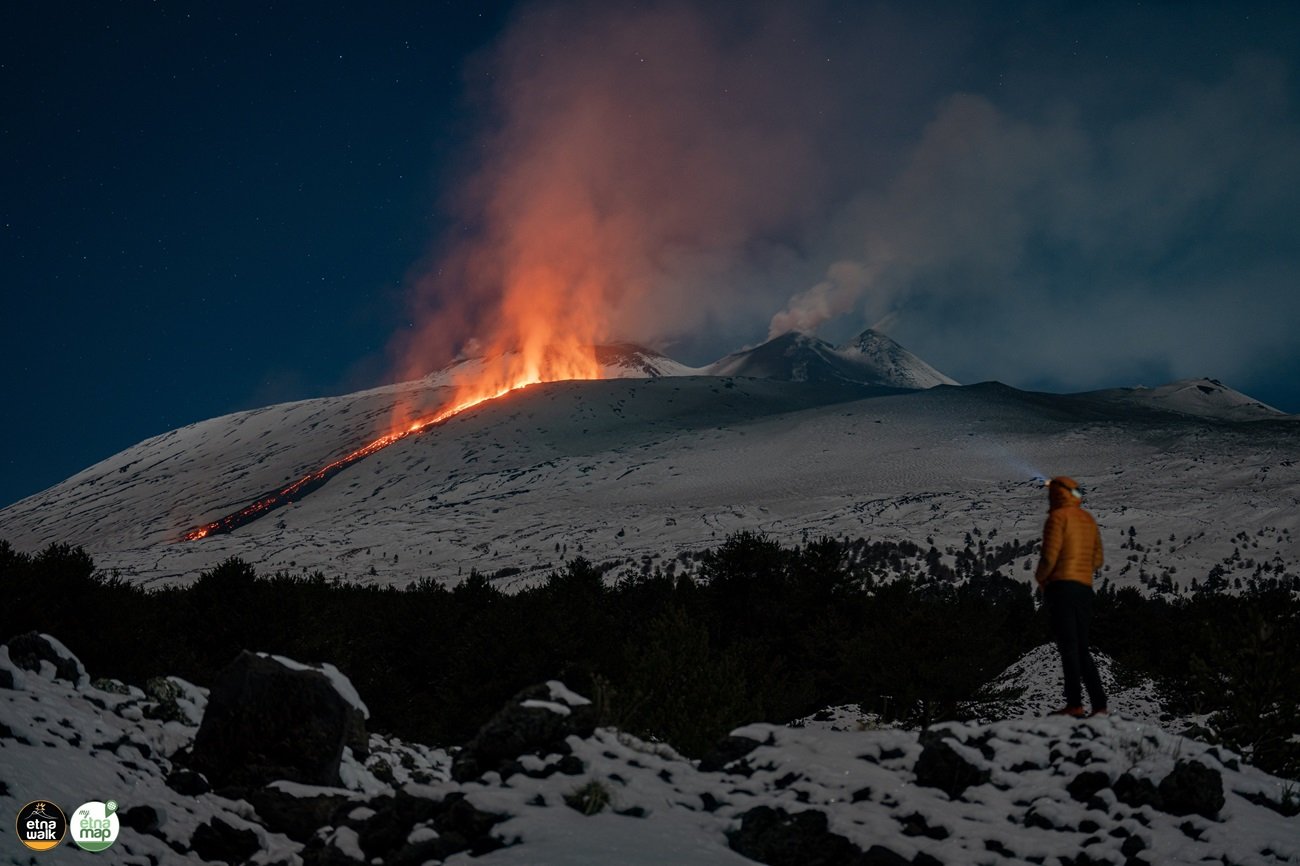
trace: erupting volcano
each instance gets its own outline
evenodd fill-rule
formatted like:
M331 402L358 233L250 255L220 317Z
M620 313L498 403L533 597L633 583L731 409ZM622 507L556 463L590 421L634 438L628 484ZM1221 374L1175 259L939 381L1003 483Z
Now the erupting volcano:
M447 405L431 416L408 422L281 488L264 494L248 505L215 521L193 528L184 533L181 541L196 541L212 535L228 533L252 522L282 506L301 499L321 486L339 472L397 442L430 429L471 408L533 384L556 381L601 378L601 367L596 358L595 347L580 345L573 341L565 341L557 346L546 346L535 343L525 345L522 351L499 355L487 360L470 375L462 371L455 381L453 398ZM408 414L403 403L394 407L393 419L401 418Z

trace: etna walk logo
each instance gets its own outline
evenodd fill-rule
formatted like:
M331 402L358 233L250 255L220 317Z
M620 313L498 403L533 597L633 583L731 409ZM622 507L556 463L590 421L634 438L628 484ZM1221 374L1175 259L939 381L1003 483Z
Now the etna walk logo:
M18 839L28 848L37 851L47 851L59 845L67 832L67 821L65 815L54 803L44 800L38 800L26 804L19 812L16 822L16 831Z
M75 845L84 850L92 852L104 851L112 845L118 837L120 826L116 813L118 807L115 801L88 801L74 811L70 822L56 803L46 800L37 800L26 804L18 813L16 828L18 839L28 848L37 851L46 851L57 847L65 836L70 834Z
M83 804L75 810L70 830L73 842L79 847L87 851L98 852L109 848L117 838L119 831L119 820L117 816L117 802L110 800L106 802L92 801Z

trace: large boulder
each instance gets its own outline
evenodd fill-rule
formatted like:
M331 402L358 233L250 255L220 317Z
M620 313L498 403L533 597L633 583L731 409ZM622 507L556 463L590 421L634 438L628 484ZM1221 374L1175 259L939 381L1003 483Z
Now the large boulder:
M961 752L969 754L974 750L967 747L963 750L949 731L929 729L921 732L919 739L922 750L915 766L916 782L920 786L937 788L953 799L959 799L967 788L986 783L991 779L991 770L980 766Z
M75 686L82 684L87 678L86 671L77 657L55 638L34 631L12 637L6 644L10 661L17 668L38 673L42 673L43 663L47 662L52 666L50 670L53 679L63 680ZM8 687L14 687L11 682Z
M1179 760L1172 771L1160 782L1158 789L1162 810L1177 817L1195 814L1208 818L1215 818L1224 805L1225 799L1221 774L1197 761L1185 761Z
M544 756L552 754L566 755L571 751L565 740L570 736L588 737L594 731L597 719L595 710L590 701L570 691L558 680L526 688L517 694L481 728L475 737L458 755L453 765L452 776L458 782L476 778L489 771L508 773L517 768L514 759L526 754Z
M356 736L359 709L352 699L351 684L341 685L338 678L300 664L244 651L218 675L212 687L189 761L217 787L256 787L280 779L315 785L340 786L339 770L344 747Z

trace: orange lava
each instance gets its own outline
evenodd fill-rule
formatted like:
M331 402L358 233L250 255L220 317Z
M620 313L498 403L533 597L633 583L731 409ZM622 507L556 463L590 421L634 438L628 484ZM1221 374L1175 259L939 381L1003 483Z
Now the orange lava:
M241 509L218 520L189 530L181 536L183 541L197 541L215 533L229 532L305 495L346 467L408 437L422 432L482 403L536 383L565 380L600 378L601 369L595 358L593 347L562 343L548 347L539 343L526 345L523 350L495 356L474 365L474 372L466 372L455 381L452 401L433 415L410 422L325 465L281 489L265 495Z

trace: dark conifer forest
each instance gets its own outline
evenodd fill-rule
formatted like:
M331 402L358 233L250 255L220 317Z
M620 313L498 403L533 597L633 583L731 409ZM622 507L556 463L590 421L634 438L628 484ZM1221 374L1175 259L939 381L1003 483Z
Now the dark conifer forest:
M927 559L917 545L826 539L788 548L760 535L742 533L703 553L678 556L668 574L660 567L610 583L600 566L576 558L524 590L505 594L477 572L452 589L420 577L403 589L337 582L328 575L259 574L242 560L230 559L183 588L144 590L99 569L85 551L61 544L28 555L0 540L0 641L34 629L57 637L82 659L91 675L142 684L148 677L171 674L205 686L242 648L280 654L305 662L331 662L350 677L371 710L371 728L432 745L462 744L512 693L541 680L558 679L595 698L606 723L667 742L688 755L701 755L733 727L753 721L788 722L848 702L910 726L996 714L1002 695L986 693L984 685L1027 651L1047 641L1047 626L1024 575L1012 579L1003 570L1026 552L1010 544L954 569L931 557L932 569L880 580L891 564ZM1262 585L1233 595L1204 592L1177 599L1103 587L1097 596L1092 644L1113 658L1122 678L1153 677L1173 714L1214 714L1198 735L1248 752L1253 763L1271 772L1300 777L1300 749L1295 741L1300 693L1300 602L1287 588Z

